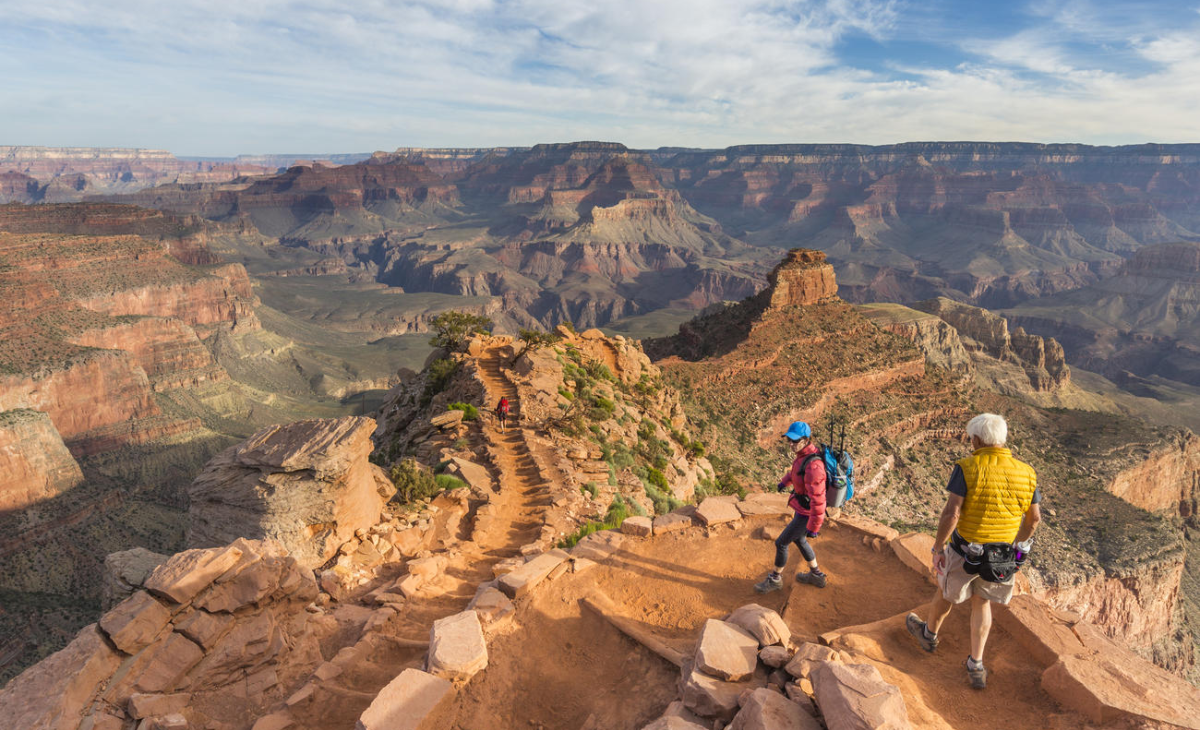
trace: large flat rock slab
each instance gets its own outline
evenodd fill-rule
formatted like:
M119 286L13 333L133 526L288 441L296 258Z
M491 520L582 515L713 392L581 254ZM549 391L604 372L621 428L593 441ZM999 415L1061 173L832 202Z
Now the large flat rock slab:
M740 513L746 518L785 516L790 517L795 513L788 505L789 493L754 493L746 496L744 500L738 503L737 507Z
M499 587L505 594L514 599L524 596L549 575L553 570L570 557L567 553L561 550L552 550L536 557L511 572L499 577Z
M742 520L742 514L737 505L736 496L733 501L720 497L708 497L697 507L695 515L697 520L706 527Z
M763 688L754 690L745 701L727 730L822 730L821 724L804 710L800 705L775 691Z
M478 614L472 609L454 615L435 621L432 628L428 658L428 670L431 674L455 682L466 682L488 665L488 651Z
M791 639L791 631L778 613L757 604L748 604L737 609L729 615L726 621L740 627L748 632L756 638L761 646L779 645L786 646Z
M123 653L132 655L151 644L170 620L171 612L145 591L137 591L104 615L99 622L100 627Z
M186 550L173 556L168 562L155 568L145 582L145 587L152 592L166 597L177 603L187 603L224 573L238 563L244 553L241 549L232 545L224 548Z
M829 728L841 730L908 730L912 728L900 689L884 680L875 666L868 664L844 664L833 662L818 663L811 675L817 702Z
M356 730L439 730L449 726L448 715L453 696L453 686L450 681L415 669L406 669L381 690L356 723Z
M703 627L696 649L695 666L705 673L724 680L737 682L750 677L757 667L758 640L746 630L733 624L709 618Z

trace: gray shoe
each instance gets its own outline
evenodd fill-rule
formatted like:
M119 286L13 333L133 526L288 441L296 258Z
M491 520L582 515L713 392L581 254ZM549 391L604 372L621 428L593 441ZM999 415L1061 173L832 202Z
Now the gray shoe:
M925 651L930 652L934 652L938 645L939 641L936 633L930 639L927 633L927 624L914 613L909 613L906 618L906 626L909 633L915 637Z
M754 586L755 590L760 594L774 591L782 588L782 579L780 575L768 574L768 576Z
M987 670L981 664L978 669L973 669L970 664L970 659L963 661L967 671L971 688L978 690L986 689Z
M818 588L822 588L826 587L827 577L825 573L821 572L811 572L805 572L797 573L796 578L797 582L812 585Z

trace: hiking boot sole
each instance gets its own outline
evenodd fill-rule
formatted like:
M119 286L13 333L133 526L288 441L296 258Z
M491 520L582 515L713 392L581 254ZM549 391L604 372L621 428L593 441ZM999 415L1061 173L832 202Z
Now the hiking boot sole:
M914 613L909 613L906 618L906 627L908 631L919 643L924 650L931 653L935 651L938 645L938 638L930 639L926 637L924 631L927 623L922 620Z

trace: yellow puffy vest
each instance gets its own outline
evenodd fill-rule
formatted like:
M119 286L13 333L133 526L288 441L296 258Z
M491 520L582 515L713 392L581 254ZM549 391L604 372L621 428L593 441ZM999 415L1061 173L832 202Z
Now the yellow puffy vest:
M959 533L966 541L975 543L1012 542L1017 535L1025 513L1030 507L1037 484L1036 474L1033 468L1013 457L1009 449L1001 447L984 447L975 451L972 455L957 462L965 478L967 490L957 527Z

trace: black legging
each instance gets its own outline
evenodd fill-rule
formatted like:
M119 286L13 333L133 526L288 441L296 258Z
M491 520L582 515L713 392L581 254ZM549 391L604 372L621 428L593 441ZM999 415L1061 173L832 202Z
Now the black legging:
M787 565L790 542L796 544L806 561L811 561L815 559L815 553L806 539L808 516L797 514L775 541L776 553L775 564L776 570L782 570Z

